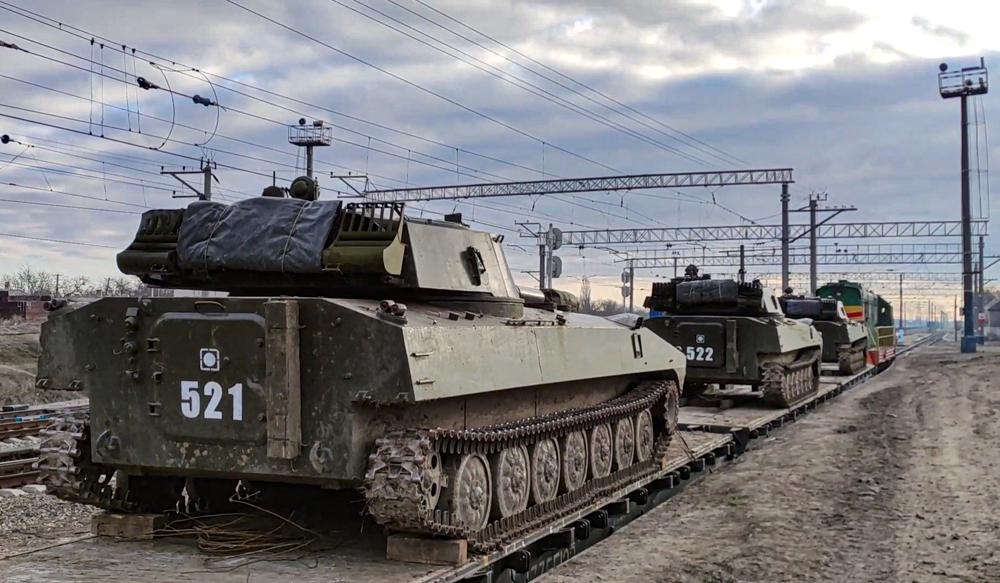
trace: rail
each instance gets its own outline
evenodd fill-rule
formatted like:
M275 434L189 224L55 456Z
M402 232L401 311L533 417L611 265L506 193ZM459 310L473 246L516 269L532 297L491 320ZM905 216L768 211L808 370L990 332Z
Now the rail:
M0 413L0 442L12 439L20 439L38 435L56 417L62 414L87 410L89 406L84 399L64 402L32 406L17 405L8 407ZM37 445L0 448L0 488L12 488L35 483L38 473L34 466L38 459Z

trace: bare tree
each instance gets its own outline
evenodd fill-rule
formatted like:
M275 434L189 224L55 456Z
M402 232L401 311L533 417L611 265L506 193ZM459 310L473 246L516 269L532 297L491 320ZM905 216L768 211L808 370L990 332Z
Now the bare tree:
M0 276L0 280L16 295L55 295L57 277L59 295L64 298L114 296L138 296L141 283L138 278L131 276L123 276L115 278L108 278L95 282L85 275L59 276L54 273L34 269L27 265L13 273Z
M84 296L93 295L94 286L88 277L81 275L63 278L60 284L60 296L66 298L79 297Z
M36 271L26 264L16 272L3 277L4 281L8 281L12 291L25 295L38 295L51 294L55 287L55 278L54 274L42 271Z
M590 301L589 309L585 310L582 303L580 309L581 312L602 316L607 316L617 314L625 311L625 306L621 304L613 299L599 299Z

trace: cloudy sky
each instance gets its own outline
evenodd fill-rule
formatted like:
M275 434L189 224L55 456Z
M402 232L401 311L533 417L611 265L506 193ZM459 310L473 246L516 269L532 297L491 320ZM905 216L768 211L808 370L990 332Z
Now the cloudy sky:
M15 140L0 148L0 274L27 264L68 274L115 275L114 253L127 244L144 207L181 206L188 201L170 197L175 183L158 173L209 156L217 162L222 201L258 194L273 172L285 183L302 171L283 126L303 116L336 124L334 145L319 152L317 165L327 197L346 187L329 173L367 174L374 188L555 177L762 167L794 167L793 205L802 206L812 191L829 193L828 204L857 206L859 211L837 217L843 221L949 220L959 218L958 103L937 96L937 64L944 60L957 67L993 61L1000 44L993 30L1000 8L981 2L744 1L588 0L489 1L475 0L125 1L1 0L0 40L26 50L0 49L0 132ZM696 189L434 203L410 210L427 215L459 210L478 227L506 234L511 261L518 273L538 264L531 239L520 239L514 221L550 222L564 229L720 225L778 221L778 186ZM584 275L592 281L595 296L616 296L617 266L603 249L563 249L565 275L558 284L575 291ZM988 167L986 124L994 99L990 94L975 104L981 168ZM990 207L985 178L973 189L973 211L986 217ZM906 266L912 271L954 272L957 265ZM136 89L135 75L176 92ZM187 97L196 94L218 101L223 108L197 106ZM641 272L640 289L662 271ZM846 267L880 272L899 266ZM988 253L1000 247L998 235L988 243Z

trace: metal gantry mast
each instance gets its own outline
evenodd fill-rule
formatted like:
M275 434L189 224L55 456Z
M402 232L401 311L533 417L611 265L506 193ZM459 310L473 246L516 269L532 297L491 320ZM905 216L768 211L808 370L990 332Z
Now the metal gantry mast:
M807 207L796 209L791 212L808 212L810 219L808 233L810 244L810 281L809 285L810 295L815 295L817 286L817 241L818 237L817 228L831 220L842 212L851 211L857 211L856 207L851 206L835 207L819 207L818 203L826 201L829 196L825 193L812 193L809 197L809 203ZM783 267L783 291L787 288L788 270L787 261L783 261ZM817 222L817 212L830 212L831 214L821 222ZM787 242L792 243L795 239ZM782 248L787 249L787 245ZM783 256L788 254L783 252Z

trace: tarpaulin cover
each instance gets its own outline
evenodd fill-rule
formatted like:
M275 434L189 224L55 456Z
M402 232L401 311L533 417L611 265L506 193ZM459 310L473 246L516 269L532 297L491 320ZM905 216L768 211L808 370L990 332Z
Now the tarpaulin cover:
M819 318L823 313L823 302L820 300L807 299L803 300L792 299L785 301L785 312L789 317L800 318L804 317L811 318Z
M678 283L676 291L677 303L686 306L706 304L734 304L738 301L739 293L738 283L733 280L698 280Z
M806 317L815 319L830 320L835 320L839 319L836 300L820 299L790 299L785 302L785 311L786 315L797 318Z
M264 272L305 273L319 272L322 267L321 256L341 205L339 201L306 201L295 199L260 197L242 200L231 205L209 202L195 202L187 207L178 233L177 260L180 268L200 271L239 270Z

